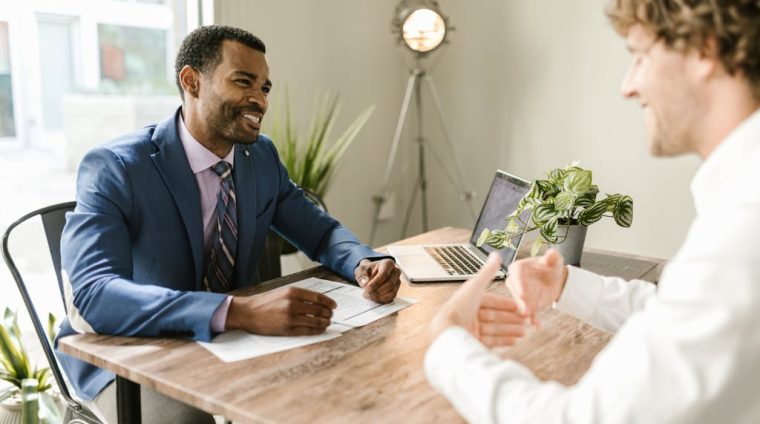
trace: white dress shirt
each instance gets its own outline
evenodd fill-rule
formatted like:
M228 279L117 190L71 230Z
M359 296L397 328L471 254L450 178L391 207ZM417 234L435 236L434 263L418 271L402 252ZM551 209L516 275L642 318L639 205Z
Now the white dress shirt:
M604 277L573 267L556 307L593 325L616 334L607 346L600 352L585 375L574 386L539 381L528 368L512 360L502 360L461 327L450 327L435 340L425 357L425 370L431 384L448 399L465 419L474 423L760 423L760 187L760 112L756 112L732 132L708 157L691 182L697 215L680 250L664 270L658 287L646 282Z

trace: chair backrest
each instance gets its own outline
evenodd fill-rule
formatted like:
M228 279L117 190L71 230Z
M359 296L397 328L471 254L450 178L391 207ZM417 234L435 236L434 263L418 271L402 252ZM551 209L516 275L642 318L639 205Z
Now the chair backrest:
M63 397L70 408L85 414L87 412L78 401L74 400L67 386L51 345L26 285L9 249L9 239L13 230L22 224L37 217L41 219L47 244L57 281L57 286L64 308L66 304L64 296L63 280L61 270L61 257L60 242L66 219L66 213L75 209L77 202L66 202L45 207L28 213L11 224L6 230L2 237L2 256L10 271L29 314L37 336L50 367L51 372ZM258 281L264 281L281 276L280 257L280 249L278 241L271 236L267 238L260 260L257 275Z
M279 237L277 234L270 230L265 239L265 244L260 258L258 264L255 278L255 282L258 283L273 279L281 276L280 247Z
M64 399L70 408L76 411L82 411L82 406L71 396L55 357L53 347L49 341L36 309L33 303L28 289L9 251L9 239L14 229L29 220L37 217L41 218L58 285L58 290L63 300L63 288L61 272L61 262L60 243L61 235L65 222L65 214L75 208L76 202L68 202L50 206L28 213L10 225L2 236L2 255L17 285L20 294L31 319L34 329L47 360L52 374Z

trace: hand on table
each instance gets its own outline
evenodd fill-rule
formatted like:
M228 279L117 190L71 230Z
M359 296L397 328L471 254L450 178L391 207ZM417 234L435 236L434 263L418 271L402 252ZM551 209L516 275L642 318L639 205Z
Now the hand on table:
M563 259L557 250L549 249L543 256L519 260L514 262L509 268L509 275L505 284L517 303L520 313L527 317L534 325L538 326L536 314L558 300L563 290L568 272Z
M229 307L226 323L226 330L242 329L250 333L265 335L311 335L323 333L330 324L330 320L337 305L334 300L322 294L296 287L284 287L253 296L234 296Z
M460 326L466 329L488 347L514 345L524 334L525 318L519 314L516 302L510 298L486 292L501 264L500 256L496 253L492 253L485 264L478 273L467 281L450 297L432 319L430 329L431 341L450 326Z
M400 276L400 271L393 260L389 259L384 259L376 261L371 261L367 259L363 259L356 268L354 272L355 277L360 287L364 288L364 297L375 302L384 304L392 302L395 298L401 283Z

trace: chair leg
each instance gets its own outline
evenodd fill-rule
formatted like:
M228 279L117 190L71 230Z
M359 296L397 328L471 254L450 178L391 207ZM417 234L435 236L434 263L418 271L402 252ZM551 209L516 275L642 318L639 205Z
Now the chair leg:
M127 379L116 375L117 416L119 424L126 423L130 423L141 424L141 410L140 387L139 385Z

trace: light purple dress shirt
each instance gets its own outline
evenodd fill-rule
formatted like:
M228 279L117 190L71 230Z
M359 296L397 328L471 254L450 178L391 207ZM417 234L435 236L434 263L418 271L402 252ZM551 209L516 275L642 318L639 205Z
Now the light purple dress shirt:
M210 168L220 161L219 157L204 146L193 137L185 125L182 115L180 113L178 128L179 136L190 165L191 169L195 176L198 185L201 203L204 237L203 255L206 259L212 248L212 237L216 223L214 213L217 202L217 197L221 188L220 177ZM211 320L211 329L215 332L223 332L225 328L227 315L232 296L228 296L226 300L220 305L214 313ZM227 156L222 159L234 167L234 149L232 149Z

